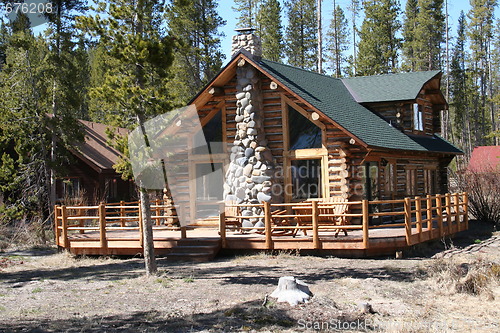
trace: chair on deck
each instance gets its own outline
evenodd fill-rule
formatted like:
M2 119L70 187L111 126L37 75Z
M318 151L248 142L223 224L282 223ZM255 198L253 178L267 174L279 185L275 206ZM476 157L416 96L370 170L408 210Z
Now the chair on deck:
M325 203L339 203L329 207L319 206L318 211L319 215L336 215L334 216L320 216L318 223L324 226L332 226L332 229L336 229L335 236L336 238L342 229L346 237L348 234L346 229L335 228L334 226L342 226L347 224L347 218L344 216L339 216L347 213L349 207L346 200L340 197L332 197L330 198L324 199L320 202ZM312 220L311 216L312 212L310 208L297 206L294 209L297 215L298 226L306 226L312 224ZM304 228L303 231L304 235L307 236L307 232Z
M242 224L241 219L235 217L240 215L239 214L238 208L235 201L227 201L224 206L225 208L225 217L226 215L225 223L226 227L230 226L228 227L237 231L241 231L241 228Z

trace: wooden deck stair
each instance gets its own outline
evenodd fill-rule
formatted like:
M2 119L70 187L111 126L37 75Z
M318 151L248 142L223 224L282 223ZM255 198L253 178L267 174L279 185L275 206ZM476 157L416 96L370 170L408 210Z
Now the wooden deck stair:
M178 240L176 246L172 248L171 252L167 255L167 259L173 261L182 261L201 262L205 262L213 260L221 248L221 240L214 238L189 238Z

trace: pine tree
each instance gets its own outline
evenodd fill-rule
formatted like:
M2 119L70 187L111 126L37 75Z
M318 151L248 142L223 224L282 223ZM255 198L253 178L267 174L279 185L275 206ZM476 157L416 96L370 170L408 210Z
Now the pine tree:
M453 123L452 130L456 131L459 146L463 148L468 156L471 150L469 139L469 128L470 122L468 113L469 103L468 97L470 94L466 69L466 52L465 48L466 42L466 26L467 24L464 12L462 11L458 20L457 35L452 54L450 77L450 90L451 94L450 107L452 114L451 119Z
M333 12L332 18L329 29L326 34L327 38L326 47L327 45L327 53L326 58L330 64L329 68L333 71L335 77L342 77L346 71L345 65L347 61L345 53L349 48L349 37L348 22L341 7L337 5Z
M357 38L358 33L357 22L361 9L360 0L351 0L348 9L351 13L352 31L352 54L349 58L349 63L348 72L350 76L355 76L357 67L357 49L358 45Z
M433 70L441 68L441 63L442 45L444 41L445 27L445 17L443 13L443 0L418 0L418 12L416 18L416 24L413 35L414 56L415 64L415 70Z
M237 27L240 28L253 28L259 30L261 29L257 25L257 14L259 10L259 4L260 0L233 0L236 6L231 8L239 14L238 18Z
M361 27L357 66L357 75L370 75L387 73L397 71L398 65L397 60L401 42L400 38L396 37L401 25L398 19L399 10L399 3L395 0L383 0L379 1L373 0L368 0L363 2L365 13L365 18Z
M164 12L163 1L127 0L110 0L108 1L98 1L96 10L99 16L80 17L80 25L93 34L100 37L100 42L111 57L116 60L116 67L111 71L104 73L105 81L101 88L92 88L91 93L96 97L104 100L111 105L115 105L116 123L120 125L131 125L131 120L135 118L135 122L142 130L146 119L165 112L170 108L167 89L168 69L172 62L172 44L162 28L162 19ZM148 275L155 274L157 269L154 256L154 252L149 194L140 181L138 182L143 224L144 252L146 271ZM143 133L147 144L148 140L147 133Z
M493 87L491 97L492 95L492 105L494 116L493 118L498 120L497 122L493 122L492 131L489 137L493 138L494 144L496 145L500 145L500 125L499 127L500 119L500 56L500 19L497 19L494 37L492 51L492 57L491 66L492 70L491 77L492 75L491 86Z
M314 70L317 64L316 60L317 50L316 12L316 0L298 0L296 1L289 1L285 2L286 11L289 24L286 29L286 40L285 53L288 59L288 63L293 66L300 67L305 69Z
M260 29L260 36L262 44L262 58L278 62L282 62L283 52L283 35L281 21L281 6L278 0L264 0L259 8L259 11L257 17L257 25Z
M174 0L168 10L168 28L171 35L176 37L176 43L174 49L174 61L170 71L172 77L169 83L170 92L175 99L177 105L183 105L196 95L200 89L212 79L220 69L225 58L220 48L220 39L223 35L218 29L226 23L217 13L217 2L213 0Z
M8 42L9 34L6 24L4 24L3 20L0 19L0 70L1 70L6 60L6 51Z
M470 49L470 67L473 72L473 81L478 93L474 97L472 102L473 116L476 119L474 131L476 135L474 145L484 145L488 143L486 137L491 130L496 121L493 108L488 111L488 100L490 91L489 86L491 85L490 52L493 34L493 27L494 11L497 5L497 0L471 0L471 8L468 14L469 22L467 33L469 39Z
M405 11L405 16L404 20L402 33L403 39L402 46L403 60L403 69L411 71L416 71L415 46L415 40L416 36L415 33L417 25L417 18L419 9L418 4L418 0L408 0L406 4Z

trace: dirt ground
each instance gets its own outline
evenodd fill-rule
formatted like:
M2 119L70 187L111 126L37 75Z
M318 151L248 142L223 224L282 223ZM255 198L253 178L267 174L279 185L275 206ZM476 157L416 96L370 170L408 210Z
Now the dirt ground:
M11 251L0 254L0 332L275 332L343 331L348 332L500 332L500 234L479 223L471 223L472 230L454 239L423 246L404 254L404 258L348 259L329 257L301 256L293 253L251 254L221 257L210 263L172 263L163 258L158 258L159 272L158 277L145 277L141 258L76 258L49 248ZM314 295L309 303L293 307L266 296L273 292L280 276L294 276L306 282ZM491 279L480 275L475 281L470 278L476 266L482 272L494 272ZM362 311L365 303L369 303L373 311Z

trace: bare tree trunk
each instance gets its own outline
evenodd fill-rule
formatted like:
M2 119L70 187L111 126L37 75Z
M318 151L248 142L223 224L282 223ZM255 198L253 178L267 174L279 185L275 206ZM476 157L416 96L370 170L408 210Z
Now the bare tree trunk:
M154 251L153 232L151 214L149 193L142 186L142 180L139 183L140 188L139 189L140 202L143 227L142 226L144 252L143 252L145 264L146 275L150 276L157 274L157 266Z
M317 3L317 31L318 37L317 35L318 41L318 54L317 65L318 73L322 73L322 43L322 8L322 0L318 0Z

